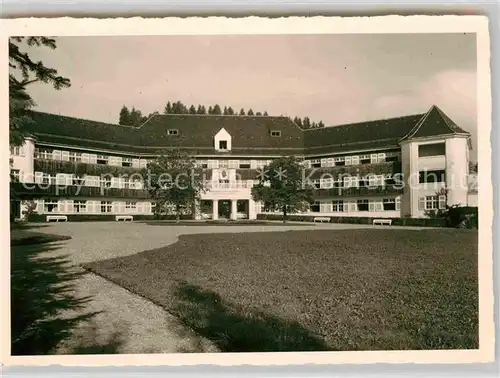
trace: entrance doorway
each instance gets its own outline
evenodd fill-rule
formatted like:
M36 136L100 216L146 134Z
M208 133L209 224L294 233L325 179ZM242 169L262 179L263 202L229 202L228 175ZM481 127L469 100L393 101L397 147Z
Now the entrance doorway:
M230 219L231 213L231 201L229 200L219 200L218 203L218 218L221 219Z

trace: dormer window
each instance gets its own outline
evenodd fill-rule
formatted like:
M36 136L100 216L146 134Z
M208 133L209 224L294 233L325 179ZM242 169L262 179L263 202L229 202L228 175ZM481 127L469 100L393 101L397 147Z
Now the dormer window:
M227 142L226 140L223 140L219 141L219 150L227 150Z
M168 131L167 129L167 134L170 135L175 136L173 135L178 135L178 130L176 129L169 129Z
M281 137L281 131L277 130L271 130L271 136L274 137Z

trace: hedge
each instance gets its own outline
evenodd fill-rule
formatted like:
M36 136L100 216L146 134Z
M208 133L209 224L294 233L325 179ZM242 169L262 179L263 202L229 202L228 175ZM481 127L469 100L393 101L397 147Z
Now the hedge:
M362 224L373 224L373 219L388 219L392 220L392 225L405 226L437 227L448 227L448 221L443 218L392 218L370 217L356 217L340 216L338 217L330 217L330 223ZM316 217L321 215L289 215L287 218L288 221L292 221L313 222ZM282 220L282 214L257 214L257 220Z

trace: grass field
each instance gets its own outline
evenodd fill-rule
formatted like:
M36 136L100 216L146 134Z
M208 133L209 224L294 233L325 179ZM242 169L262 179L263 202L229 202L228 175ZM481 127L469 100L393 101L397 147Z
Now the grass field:
M444 229L423 231L360 229L356 230L327 230L224 234L185 235L174 245L125 257L86 264L86 268L162 306L198 333L214 341L222 351L390 350L478 348L477 231Z

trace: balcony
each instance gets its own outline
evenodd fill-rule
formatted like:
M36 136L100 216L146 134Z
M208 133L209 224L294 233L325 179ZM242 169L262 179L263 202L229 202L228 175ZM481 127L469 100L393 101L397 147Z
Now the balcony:
M350 197L373 196L384 196L400 194L403 192L403 189L397 188L391 185L386 186L370 187L357 187L343 188L321 189L316 189L314 192L315 197Z
M251 188L253 185L244 181L237 180L232 182L226 183L221 183L214 181L209 181L205 183L204 188L208 190L226 189L236 189L247 188Z
M47 196L56 197L60 196L65 197L103 197L126 198L145 199L150 198L148 191L146 190L115 188L93 187L88 186L62 185L24 183L11 183L11 191L13 191L17 197L24 198L49 197Z
M324 174L328 174L335 177L341 175L363 176L370 175L381 175L401 173L402 169L401 163L399 160L394 162L387 162L368 164L363 164L329 167L307 168L305 172L306 176L312 179L319 178Z
M98 176L102 174L112 174L117 176L126 174L130 175L135 173L139 173L145 168L127 167L100 164L96 164L47 159L36 158L34 161L34 171L37 171L51 174L64 173L71 173L81 175L85 175Z

